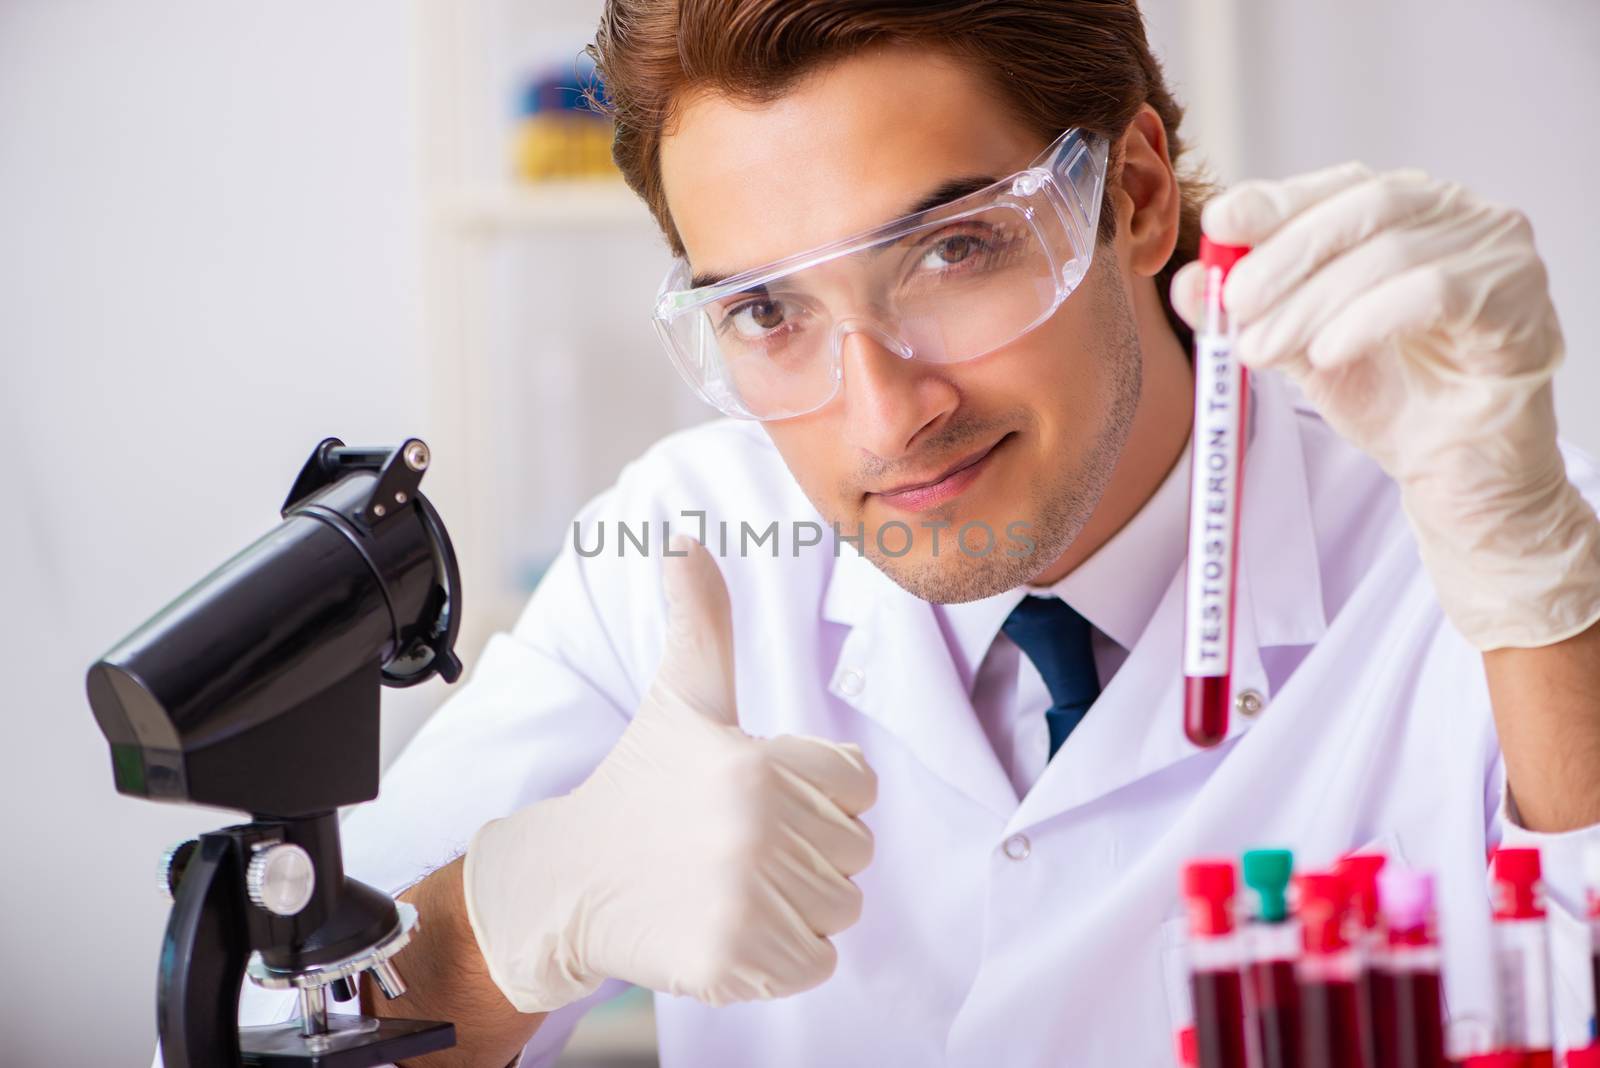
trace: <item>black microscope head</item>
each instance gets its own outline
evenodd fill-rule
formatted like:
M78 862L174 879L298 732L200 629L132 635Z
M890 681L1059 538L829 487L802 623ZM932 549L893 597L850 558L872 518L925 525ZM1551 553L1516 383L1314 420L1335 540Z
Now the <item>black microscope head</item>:
M411 438L395 449L348 448L331 437L318 444L289 494L276 527L206 576L108 652L87 673L88 702L110 747L116 788L129 795L215 806L284 818L322 812L375 798L379 786L379 685L411 686L436 674L453 682L462 669L453 649L460 618L460 581L453 548L433 507L417 490L430 456L425 443Z

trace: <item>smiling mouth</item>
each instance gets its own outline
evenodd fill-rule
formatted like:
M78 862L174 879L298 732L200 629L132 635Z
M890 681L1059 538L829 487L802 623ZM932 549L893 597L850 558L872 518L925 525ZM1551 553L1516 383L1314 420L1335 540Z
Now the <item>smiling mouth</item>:
M1009 432L987 447L960 460L930 480L906 483L889 490L877 491L871 494L898 508L910 511L924 511L947 502L967 489L986 468L991 457L1010 436Z

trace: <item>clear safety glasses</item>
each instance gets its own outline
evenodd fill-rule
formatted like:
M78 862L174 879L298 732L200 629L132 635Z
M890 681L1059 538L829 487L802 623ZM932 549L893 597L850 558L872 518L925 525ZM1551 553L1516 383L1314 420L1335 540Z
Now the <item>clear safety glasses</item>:
M728 415L769 421L818 410L837 393L842 379L841 351L848 334L860 331L903 358L953 363L976 358L1014 341L1048 319L1084 278L1093 257L1106 166L1107 142L1075 128L1067 131L1026 169L945 204L712 284L689 289L689 264L677 260L661 287L654 312L655 326L676 366L701 397Z

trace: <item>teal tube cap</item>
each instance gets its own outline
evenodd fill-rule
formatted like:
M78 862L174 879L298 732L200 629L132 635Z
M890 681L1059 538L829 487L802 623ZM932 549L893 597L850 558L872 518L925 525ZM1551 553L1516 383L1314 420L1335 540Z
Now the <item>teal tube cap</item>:
M1258 849L1246 852L1241 860L1243 881L1257 896L1257 917L1261 922L1275 923L1285 921L1288 916L1287 893L1293 869L1292 851L1281 849Z

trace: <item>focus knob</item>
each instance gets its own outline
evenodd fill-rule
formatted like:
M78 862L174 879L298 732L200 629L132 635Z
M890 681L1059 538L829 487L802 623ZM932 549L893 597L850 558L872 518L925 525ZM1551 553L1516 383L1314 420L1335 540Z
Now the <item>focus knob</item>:
M246 888L249 899L256 906L279 916L292 916L303 910L312 898L315 886L315 868L308 853L300 846L288 843L277 843L258 847L246 870Z
M199 843L197 839L189 839L169 847L162 855L159 868L159 890L168 901L173 900L185 869Z

